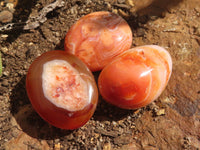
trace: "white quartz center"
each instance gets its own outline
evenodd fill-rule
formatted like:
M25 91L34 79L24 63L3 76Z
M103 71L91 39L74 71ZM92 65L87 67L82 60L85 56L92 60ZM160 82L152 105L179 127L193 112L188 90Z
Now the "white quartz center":
M87 105L90 103L89 94L88 84L82 79L80 74L77 70L73 68L71 64L64 60L53 60L47 62L43 65L42 80L42 84L44 96L52 103L58 107L63 108L69 111L76 111L81 110Z

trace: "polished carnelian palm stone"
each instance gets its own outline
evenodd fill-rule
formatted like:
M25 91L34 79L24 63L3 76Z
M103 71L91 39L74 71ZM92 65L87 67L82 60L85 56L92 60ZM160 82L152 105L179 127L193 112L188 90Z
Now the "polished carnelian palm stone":
M115 57L131 47L132 43L132 32L129 26L125 20L121 17L115 14L108 12L103 11L101 12L97 12L89 14L83 17L74 24L70 29L67 34L65 38L65 49L66 51L75 55L81 59L90 69L92 71L97 71L102 69L106 65Z
M163 48L159 46L153 45L148 45L146 46L136 47L126 51L117 57L109 64L104 68L100 74L98 81L98 85L99 87L100 93L104 99L108 102L121 108L130 109L135 109L146 106L153 101L158 98L165 88L168 82L171 75L172 69L172 62L170 54Z
M31 64L27 74L26 81L26 88L29 99L33 107L40 116L46 121L56 127L63 129L76 129L84 125L92 116L96 108L98 101L98 91L95 80L92 73L84 63L75 56L64 51L56 50L58 51L50 51L45 53L40 56Z

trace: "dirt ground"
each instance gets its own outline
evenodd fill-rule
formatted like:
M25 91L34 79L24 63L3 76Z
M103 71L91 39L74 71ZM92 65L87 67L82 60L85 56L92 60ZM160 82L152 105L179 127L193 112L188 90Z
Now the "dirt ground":
M9 10L9 13L0 14L0 52L2 53L3 69L3 74L0 79L0 149L15 150L65 150L134 150L196 150L200 149L200 0L69 0L57 1L63 3L44 12L44 7L55 2L54 0L0 0L0 12ZM91 12L103 10L111 11L118 14L124 18L129 24L132 29L133 35L133 47L150 44L154 44L162 46L168 50L172 56L173 62L173 73L166 89L160 97L153 103L144 108L136 110L125 110L117 108L108 104L100 97L97 109L91 120L84 126L79 129L71 131L62 130L54 127L42 120L32 108L26 93L25 84L26 74L30 64L38 56L47 51L59 49L63 49L63 41L65 36L71 25L81 17ZM2 28L10 23L14 23L20 27ZM38 21L38 19L42 12L43 19ZM27 20L34 23L28 24ZM96 79L99 73L95 73Z

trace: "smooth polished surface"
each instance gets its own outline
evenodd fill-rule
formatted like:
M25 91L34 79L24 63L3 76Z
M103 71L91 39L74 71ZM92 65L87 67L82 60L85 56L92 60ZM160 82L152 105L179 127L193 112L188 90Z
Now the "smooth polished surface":
M115 14L108 12L95 12L87 15L83 17L74 24L70 29L67 34L65 38L65 49L66 51L75 55L81 59L92 71L96 71L100 70L112 60L116 56L120 54L124 51L130 48L132 44L132 32L129 26L125 20L121 17Z
M92 74L85 64L80 60L76 57L63 51L50 51L43 54L34 61L29 68L26 80L26 87L27 93L32 105L38 114L45 120L51 124L59 128L66 129L75 129L84 125L91 117L95 111L98 99L98 92L94 78Z
M171 75L172 69L172 62L170 54L163 48L158 46L152 45L146 45L148 46L143 46L130 49L123 53L119 56L115 58L112 62L105 67L100 74L98 82L100 92L104 99L110 103L122 108L129 109L134 109L138 108L143 107L150 103L154 100L157 99L165 88L168 82Z

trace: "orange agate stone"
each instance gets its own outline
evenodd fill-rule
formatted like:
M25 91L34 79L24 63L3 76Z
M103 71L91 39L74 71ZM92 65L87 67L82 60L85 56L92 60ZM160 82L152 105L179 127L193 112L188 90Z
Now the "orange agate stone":
M132 32L129 26L125 20L121 17L115 14L108 12L103 11L101 12L95 12L87 15L83 17L74 24L70 29L67 34L65 38L65 50L70 53L75 55L81 59L89 68L92 71L96 71L100 70L105 66L115 57L131 47L132 43Z
M98 101L98 91L95 80L92 73L84 63L76 57L64 51L50 51L43 54L36 59L31 65L28 71L26 79L26 88L28 96L33 107L40 116L46 121L56 127L69 130L76 129L84 125L92 116L96 108Z
M168 82L171 75L172 69L172 60L170 54L164 48L154 45L149 45L145 46L137 47L126 51L120 55L116 57L113 61L104 68L100 74L98 81L99 89L102 96L106 101L121 108L130 109L136 109L145 106L153 101L158 98L165 88Z

